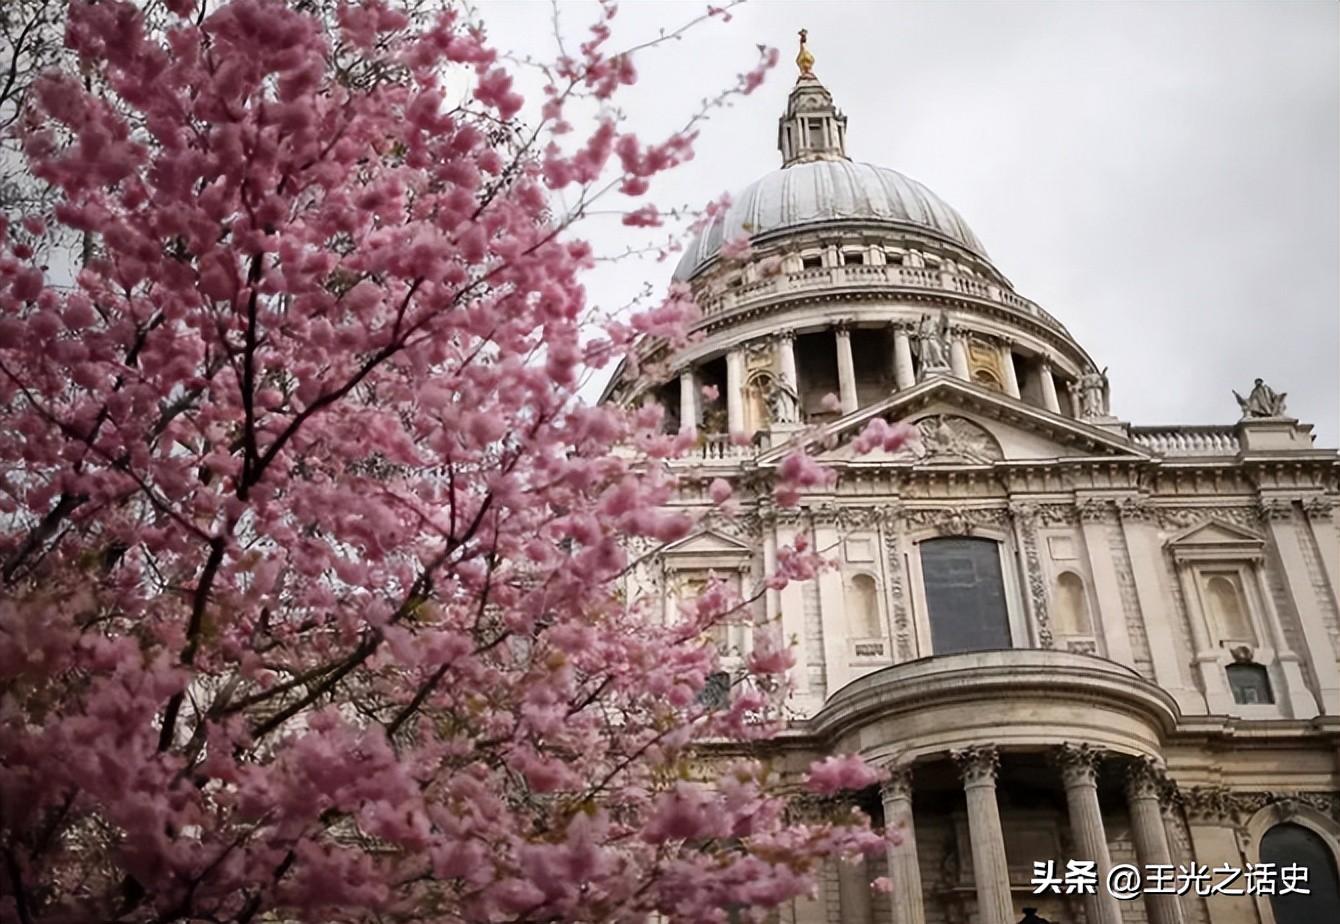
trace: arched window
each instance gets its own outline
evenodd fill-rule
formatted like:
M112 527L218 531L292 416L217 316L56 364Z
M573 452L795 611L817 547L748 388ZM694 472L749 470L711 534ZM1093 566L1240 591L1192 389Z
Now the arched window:
M1058 632L1063 635L1089 635L1092 631L1088 612L1084 582L1076 573L1066 571L1057 577L1055 597L1056 623Z
M945 537L920 542L920 555L926 602L930 619L933 651L936 655L1011 647L1011 642L998 543L980 538Z
M1235 575L1216 574L1208 576L1205 586L1206 605L1222 640L1231 641L1256 641L1244 604L1240 588Z
M849 637L855 639L867 639L883 637L885 633L881 624L878 600L878 589L874 578L865 574L858 574L851 577L847 585L845 597L847 626Z
M1274 863L1277 887L1270 901L1276 924L1318 924L1323 921L1340 921L1340 878L1337 874L1336 860L1326 842L1312 830L1296 823L1286 822L1271 827L1262 838L1260 846L1261 863ZM1301 867L1307 870L1307 882L1299 884L1309 892L1305 895L1295 891L1284 893L1278 886L1284 881L1285 867Z
M1251 663L1237 663L1227 666L1226 671L1230 689L1236 704L1245 705L1274 704L1274 700L1267 669L1262 665Z

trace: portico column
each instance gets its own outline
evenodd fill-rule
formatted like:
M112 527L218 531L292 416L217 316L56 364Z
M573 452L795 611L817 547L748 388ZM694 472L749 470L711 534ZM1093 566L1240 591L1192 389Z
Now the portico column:
M726 355L726 395L728 432L732 434L742 433L745 429L743 396L745 359L742 351L734 350Z
M1021 397L1017 376L1013 360L1012 340L1006 339L1000 346L1000 362L1003 374L1003 386L1006 394L1017 399Z
M697 377L690 367L682 372L680 378L680 430L697 431L698 400Z
M1127 770L1126 793L1131 821L1131 828L1138 861L1142 867L1172 865L1171 853L1162 817L1161 806L1162 773L1152 760L1146 758L1135 763ZM1183 924L1181 909L1177 897L1173 892L1145 892L1143 897L1151 924Z
M782 384L789 394L797 396L795 401L786 400L787 419L783 422L791 423L800 421L798 376L797 375L794 347L794 332L788 330L780 333L777 342L777 350L779 377Z
M970 380L970 375L967 351L966 336L961 330L953 330L950 335L950 361L951 371L954 376L965 381Z
M837 352L837 362L839 382L841 409L843 415L849 414L855 411L858 405L854 365L849 328L846 323L839 323L835 328Z
M891 832L897 837L897 843L891 842L886 851L891 889L890 896L893 924L925 924L923 897L912 810L912 770L910 766L893 769L889 780L881 786L886 833Z
M1044 357L1039 367L1040 381L1044 407L1054 413L1060 413L1060 403L1052 373L1050 361Z
M1086 920L1089 924L1121 924L1121 912L1117 900L1107 889L1107 877L1112 867L1096 787L1100 752L1086 744L1077 745L1068 743L1062 745L1057 754L1067 801L1071 831L1078 859L1095 861L1097 876L1097 887L1094 893L1083 895Z
M965 791L978 912L978 924L1014 924L1014 914L1003 834L996 797L996 779L999 762L998 751L990 745L975 745L950 754L958 765Z
M839 898L842 921L854 924L873 924L873 915L871 878L868 874L865 856L862 855L851 859L839 859L838 864Z
M910 323L900 322L894 325L894 366L895 388L900 390L912 387L915 383L915 377L910 346Z

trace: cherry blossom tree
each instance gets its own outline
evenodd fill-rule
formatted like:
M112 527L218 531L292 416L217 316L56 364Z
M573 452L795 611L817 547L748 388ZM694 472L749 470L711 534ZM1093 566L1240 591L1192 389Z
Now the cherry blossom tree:
M617 921L749 918L808 890L824 857L883 848L859 815L793 825L762 754L789 659L782 645L760 645L749 682L712 708L699 696L716 662L703 633L747 604L715 584L668 626L629 588L630 552L685 537L694 521L665 507L676 483L666 463L688 438L661 435L657 410L586 405L576 395L587 372L636 355L638 338L682 338L696 311L684 290L626 318L593 318L581 283L594 258L576 224L601 195L622 195L630 227L657 223L649 180L691 156L698 118L662 141L640 141L611 102L636 76L632 55L609 51L611 5L581 44L547 66L542 119L529 129L517 119L524 103L501 56L457 9L420 21L379 0L339 8L330 18L273 0L168 0L161 25L125 0L72 0L65 41L79 67L33 81L18 128L32 177L54 191L53 217L8 215L0 241L0 921ZM34 256L55 225L95 242L69 285L43 271ZM878 776L857 759L837 757L814 765L805 785L816 794L870 785ZM772 587L812 575L819 557L803 547L782 550ZM825 474L796 455L778 486L783 503ZM752 91L777 55L767 50L731 93ZM599 114L585 129L573 113L585 102ZM462 74L471 80L463 102L451 101Z

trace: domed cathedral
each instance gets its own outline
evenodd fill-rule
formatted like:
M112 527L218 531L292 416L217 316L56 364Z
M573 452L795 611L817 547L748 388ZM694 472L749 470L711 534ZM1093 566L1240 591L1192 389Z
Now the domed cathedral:
M913 178L849 158L848 122L815 72L803 35L798 76L777 127L782 166L747 186L689 245L673 276L692 287L703 313L690 347L643 344L641 369L661 369L662 379L617 372L604 400L664 405L667 428L695 430L698 448L683 466L682 506L707 509L707 484L719 477L731 482L742 509L669 548L635 579L665 595L667 619L714 574L749 592L799 533L839 563L815 580L764 593L751 618L718 630L724 667L735 669L765 632L794 644L792 723L776 747L778 764L795 774L823 755L854 752L890 770L890 781L841 804L797 797L795 810L822 815L858 805L879 824L901 826L901 843L881 859L831 865L817 894L785 911L785 923L1014 924L1028 907L1049 921L1094 924L1316 924L1340 920L1340 551L1335 522L1340 454L1315 447L1310 426L1287 416L1284 396L1257 379L1225 425L1137 426L1118 417L1105 373L1053 314L1017 292L959 213ZM801 440L838 473L833 487L806 493L797 509L771 503L776 468ZM897 453L856 454L850 442L873 418L912 424L921 437ZM869 887L881 875L892 881L891 893Z

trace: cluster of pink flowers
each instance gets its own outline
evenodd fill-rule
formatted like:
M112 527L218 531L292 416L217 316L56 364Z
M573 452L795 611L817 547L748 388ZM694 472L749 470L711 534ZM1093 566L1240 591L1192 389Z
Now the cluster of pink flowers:
M679 540L695 523L666 507L676 483L649 461L685 450L686 438L661 436L656 413L581 405L575 394L589 365L619 358L639 336L681 337L697 311L681 288L651 310L592 331L581 281L593 254L554 211L548 190L607 177L627 195L692 154L692 131L644 144L609 115L564 154L563 101L580 92L603 101L636 77L630 56L605 53L610 5L577 58L560 62L544 106L546 141L528 146L497 130L525 105L503 60L453 9L420 26L383 0L342 6L333 24L278 0L166 4L172 20L159 29L130 0L72 0L66 37L85 71L46 76L34 86L22 136L33 174L60 193L53 219L94 244L70 286L57 286L35 263L30 239L48 231L35 215L0 227L0 841L6 845L0 920L642 920L653 911L692 922L721 920L730 903L766 908L807 892L823 856L882 847L859 819L793 826L761 765L731 764L690 785L704 742L765 734L773 701L747 684L719 711L699 696L717 662L701 631L745 602L714 591L685 623L662 625L625 589L631 547ZM814 768L815 787L867 786L874 778L849 759ZM781 491L807 490L831 477L800 454L783 464ZM807 579L821 564L801 543L779 553L778 581ZM333 43L358 52L380 80L352 81L334 64ZM470 103L447 109L443 74L457 68L474 75ZM750 667L761 676L785 671L790 653L777 646L758 650ZM751 90L777 55L766 51L739 89ZM653 224L655 206L638 204L632 224ZM727 504L731 486L713 485L713 502Z

